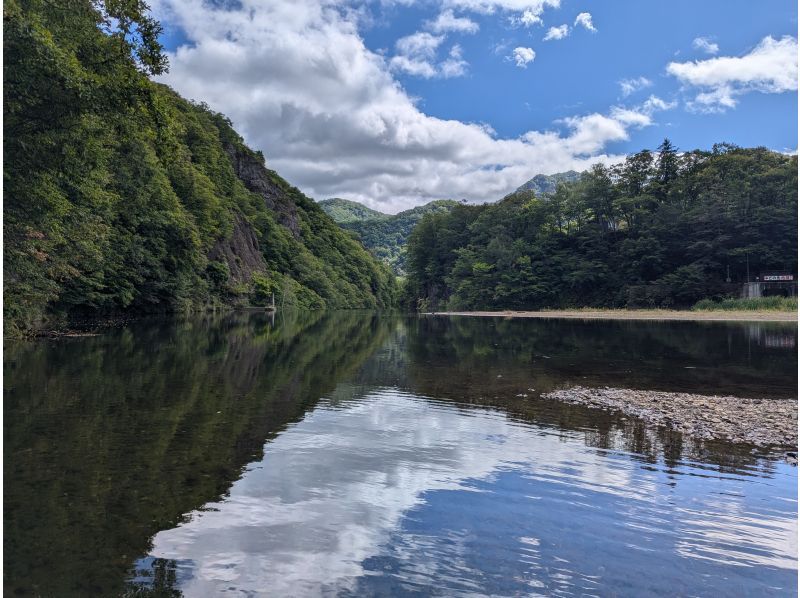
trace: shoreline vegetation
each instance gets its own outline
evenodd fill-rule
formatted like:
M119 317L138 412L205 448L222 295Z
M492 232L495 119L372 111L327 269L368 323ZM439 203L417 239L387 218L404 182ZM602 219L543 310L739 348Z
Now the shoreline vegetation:
M729 396L710 396L685 393L652 391L617 388L588 388L578 386L542 394L542 398L606 410L620 411L626 415L639 418L652 425L662 426L704 440L718 440L792 450L786 453L787 461L796 463L798 406L796 401L773 399L747 399Z
M696 321L775 321L796 322L798 318L797 311L759 310L728 310L722 309L710 310L610 309L579 308L575 309L529 311L504 310L500 311L442 311L422 312L421 315L446 316L525 318L635 320L673 320Z
M726 298L719 301L715 301L710 299L704 299L695 304L691 309L696 311L776 311L797 312L798 308L797 297L793 297L771 296L772 297L748 298Z
M703 300L739 296L743 285L768 272L791 274L797 273L797 159L762 148L742 148L729 144L715 144L711 150L680 151L667 139L653 152L644 150L611 167L596 165L574 182L561 182L549 196L521 190L493 204L455 206L449 213L428 215L417 223L408 241L403 303L423 307L422 311L515 309L520 310L567 309L577 305L601 309L611 305L633 309L687 309Z

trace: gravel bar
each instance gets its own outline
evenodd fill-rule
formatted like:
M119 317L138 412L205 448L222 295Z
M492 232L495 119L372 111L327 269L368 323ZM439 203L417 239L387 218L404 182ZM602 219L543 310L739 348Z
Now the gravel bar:
M437 312L421 312L422 315L435 316L459 316L482 317L561 319L571 319L588 320L592 319L611 320L648 320L711 321L786 321L797 322L799 313L792 311L722 311L659 310L591 309L569 310L517 311L506 310L502 311Z
M619 410L627 415L640 418L651 424L668 428L706 440L724 440L764 447L768 446L797 449L798 403L794 400L770 399L747 399L728 396L708 396L692 394L611 388L588 388L578 387L546 393L541 397L606 410Z

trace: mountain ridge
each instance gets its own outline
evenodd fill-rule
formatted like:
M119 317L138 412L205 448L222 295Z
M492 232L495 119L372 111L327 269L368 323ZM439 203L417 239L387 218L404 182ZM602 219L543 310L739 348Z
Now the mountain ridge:
M391 268L396 275L401 276L405 275L405 264L407 239L416 223L428 214L448 212L460 203L454 200L434 200L425 204L391 215L367 208L357 201L338 200L324 200L319 203L325 211L335 219L344 217L350 219L338 222L339 226L353 234L373 255ZM340 202L347 202L346 207L359 206L380 215L376 217L359 219L350 218L353 212L345 214L341 209L344 204Z
M391 215L372 209L361 203L356 201L339 198L329 198L317 202L322 208L337 224L341 224L372 219L378 219L391 217Z
M538 195L545 196L555 193L558 183L572 183L578 181L581 177L583 173L573 170L556 173L551 175L537 174L522 185L517 188L515 192L532 191Z

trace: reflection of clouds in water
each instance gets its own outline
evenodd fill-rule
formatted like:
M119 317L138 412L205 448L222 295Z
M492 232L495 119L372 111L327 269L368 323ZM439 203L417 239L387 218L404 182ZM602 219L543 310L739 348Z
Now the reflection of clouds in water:
M786 518L784 513L760 513L757 519L743 509L741 502L730 496L717 496L713 506L716 516L710 520L704 512L686 509L681 524L681 538L676 548L679 554L692 558L706 559L720 563L747 566L771 566L790 570L797 568L797 541L798 527L796 518ZM711 506L711 501L707 501L705 507Z
M187 524L155 535L153 556L194 562L194 569L182 588L187 595L215 595L231 587L240 592L268 591L276 595L312 595L343 590L354 591L357 578L364 573L363 560L380 553L409 511L424 503L424 493L440 490L488 492L469 481L490 481L503 471L517 471L532 482L525 489L535 493L538 482L563 485L565 496L587 490L627 499L631 511L642 511L630 521L658 526L658 510L663 508L656 477L623 455L586 448L581 433L540 429L510 421L503 413L482 409L462 409L451 404L428 401L394 391L383 391L332 410L321 406L266 446L263 461L250 467L223 501L212 505L215 510L195 512ZM464 541L456 533L448 537L450 565L433 556L415 559L415 571L419 576L456 574L467 565L459 561ZM726 521L731 538L748 533L756 544L765 542L764 535L786 530L787 523L777 518L766 528L759 528L743 513ZM435 542L416 536L406 547L417 555L436 552ZM518 539L535 561L538 540L530 537ZM691 517L681 524L695 530L709 527ZM775 553L787 554L783 538L771 547ZM685 542L700 544L687 528Z

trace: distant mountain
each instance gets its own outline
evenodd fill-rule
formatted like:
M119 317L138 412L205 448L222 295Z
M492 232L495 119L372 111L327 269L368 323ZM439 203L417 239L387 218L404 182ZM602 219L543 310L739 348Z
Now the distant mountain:
M459 203L454 200L438 200L392 215L388 215L368 208L357 202L340 199L329 199L319 202L321 207L344 229L352 232L374 256L388 264L398 276L405 276L406 245L409 234L418 221L428 213L448 212ZM370 214L374 216L361 217Z
M539 174L534 177L519 187L516 191L518 192L532 190L538 195L550 195L554 193L559 182L571 183L580 179L582 173L572 170L569 171L550 175Z
M371 209L361 203L349 200L338 198L330 198L318 202L320 206L336 223L341 224L361 221L371 219L389 218L390 215Z

